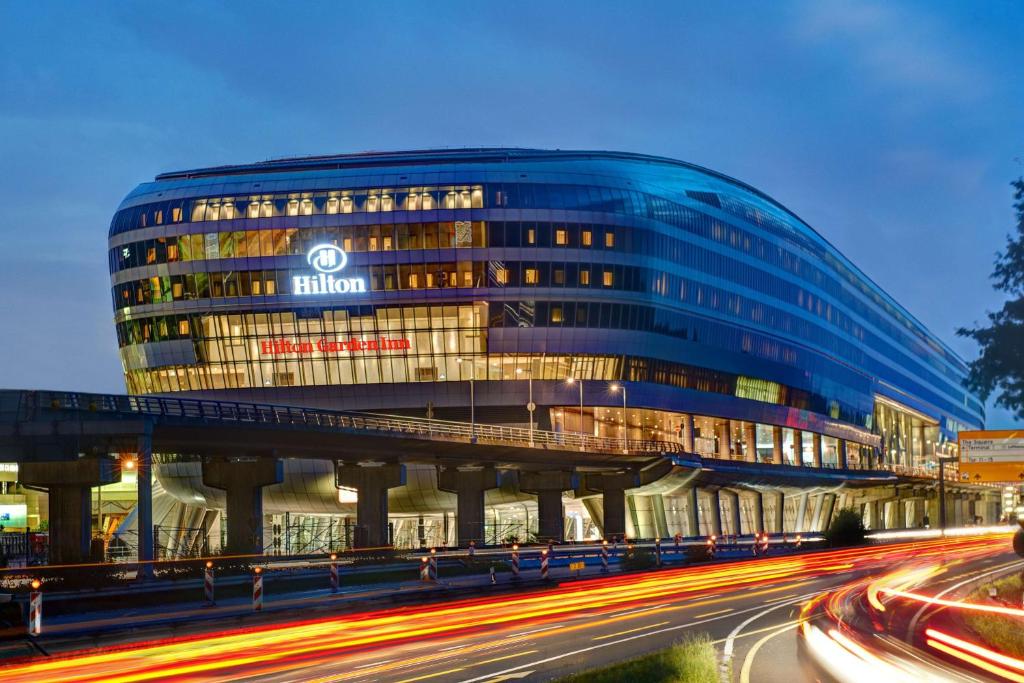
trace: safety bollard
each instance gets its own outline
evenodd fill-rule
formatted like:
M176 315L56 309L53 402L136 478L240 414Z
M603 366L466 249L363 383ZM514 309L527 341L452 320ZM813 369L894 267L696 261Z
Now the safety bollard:
M675 551L678 552L680 551L681 535L679 532L674 535L674 543Z
M542 580L548 580L549 576L549 565L548 550L541 550L541 576Z
M339 586L339 578L337 562L336 563L337 556L334 552L330 556L330 585L332 593L337 593Z
M707 542L708 555L710 559L714 559L717 548L717 540L716 536L712 534L708 537Z
M468 554L471 561L475 556L476 549L476 545L475 541L470 541L468 549Z
M38 579L34 579L31 583L31 588L29 604L29 621L28 625L29 631L29 635L38 636L41 634L42 596L40 589L41 583Z
M520 569L519 548L517 544L513 544L512 549L511 561L512 579L517 582L520 578Z
M549 558L554 556L554 547L553 543L551 540L548 541L547 550Z
M214 580L213 565L212 561L207 561L204 570L204 587L205 599L208 606L212 606L215 605Z
M602 566L601 573L609 573L609 553L608 544L607 540L602 540L601 551L601 562Z
M802 537L798 534L795 539L795 549L800 549L802 542Z
M492 585L496 584L496 575L494 566L492 565L490 568L490 580Z
M662 567L662 554L661 539L656 537L655 542L655 551L656 567Z
M254 611L261 611L263 606L263 584L262 567L255 567L253 577L253 589L252 598Z
M769 534L763 531L760 537L761 545L761 555L767 555L769 548Z
M431 547L430 553L429 564L430 580L436 582L438 579L438 567L436 553L436 549Z
M430 581L429 558L425 556L421 558L420 577L420 581Z

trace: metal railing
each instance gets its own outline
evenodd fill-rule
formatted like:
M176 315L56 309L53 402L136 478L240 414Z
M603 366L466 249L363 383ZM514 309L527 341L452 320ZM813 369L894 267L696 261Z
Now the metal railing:
M580 434L495 425L420 418L354 411L336 411L277 405L152 396L109 395L68 392L26 391L19 411L22 415L35 414L41 409L140 414L153 416L273 425L306 426L327 429L344 429L424 439L557 450L577 450L585 452L620 453L681 453L680 445L674 442L598 437Z

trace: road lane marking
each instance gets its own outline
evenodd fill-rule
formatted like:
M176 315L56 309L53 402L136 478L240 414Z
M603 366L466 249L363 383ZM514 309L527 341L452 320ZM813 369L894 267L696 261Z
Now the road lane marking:
M671 605L673 603L665 603L657 605L651 606L633 610L617 613L611 613L601 616L614 617L618 617L641 613L654 610Z
M355 670L386 664L396 660L390 659L388 660L384 660L365 664L354 667Z
M669 620L657 623L643 626L611 634L608 634L592 638L593 641L606 640L604 639L612 638L627 634L658 627L670 623Z
M458 668L452 669L412 678L404 679L397 683L414 683L415 681L419 681L457 672L465 670L463 666Z
M680 630L727 618L725 615L695 621L626 637L619 640L606 642L581 648L517 666L501 671L463 680L462 683L480 683L494 677L514 673L530 667L535 667L565 658L647 637ZM736 611L736 615L748 613L760 609L760 605L748 609ZM811 597L818 593L813 593L801 597L800 600Z
M505 674L489 679L485 683L501 683L504 681L523 679L533 674L533 670L520 672L510 674Z
M473 666L479 666L487 664L510 659L536 653L539 651L535 649L507 655L473 663Z
M528 635L538 633L560 627L563 624L555 624L541 628L528 631L511 634L504 638L514 638Z
M715 611L695 615L691 618L697 619L709 617L727 613L734 611L733 607L721 610Z
M792 621L783 627L778 629L762 638L755 643L748 652L740 672L740 683L750 683L750 674L753 664L754 658L761 647L769 640L796 627L799 621Z

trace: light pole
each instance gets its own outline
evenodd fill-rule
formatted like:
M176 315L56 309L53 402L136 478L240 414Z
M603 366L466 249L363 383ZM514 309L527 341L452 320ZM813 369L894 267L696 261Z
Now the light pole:
M531 447L534 446L534 413L536 406L533 399L532 376L532 370L525 370L522 368L516 368L516 373L517 375L525 373L528 375L528 385L529 397L527 406L526 406L529 413L529 443Z
M956 456L947 452L940 452L936 443L935 453L938 464L939 490L939 523L940 533L944 536L946 525L946 510L945 487L944 481L945 477L944 472L944 467L947 462L951 462L957 460Z
M471 419L470 442L476 443L475 426L475 366L471 365L469 381L470 385L470 399ZM457 363L462 364L466 360L458 356L456 359Z
M614 393L621 390L623 401L623 452L628 454L628 420L626 410L627 412L627 395L626 386L623 384L612 384L609 388Z
M583 384L582 380L578 381L571 376L566 379L566 384L572 386L570 385L577 384L579 391L579 415L580 427L579 432L581 437L580 450L584 450L584 434L585 436L583 420L584 405L583 400Z

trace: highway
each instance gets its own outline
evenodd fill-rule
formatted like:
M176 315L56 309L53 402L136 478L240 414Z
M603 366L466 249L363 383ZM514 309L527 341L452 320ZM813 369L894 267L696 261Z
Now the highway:
M520 680L543 681L662 648L691 633L710 633L733 681L786 682L829 678L798 652L800 619L819 606L868 588L900 567L938 565L955 557L961 573L996 569L1012 561L1008 534L991 534L709 564L637 574L564 581L548 589L301 620L268 615L268 623L183 637L146 640L6 664L3 681L88 681L191 680L469 682Z

